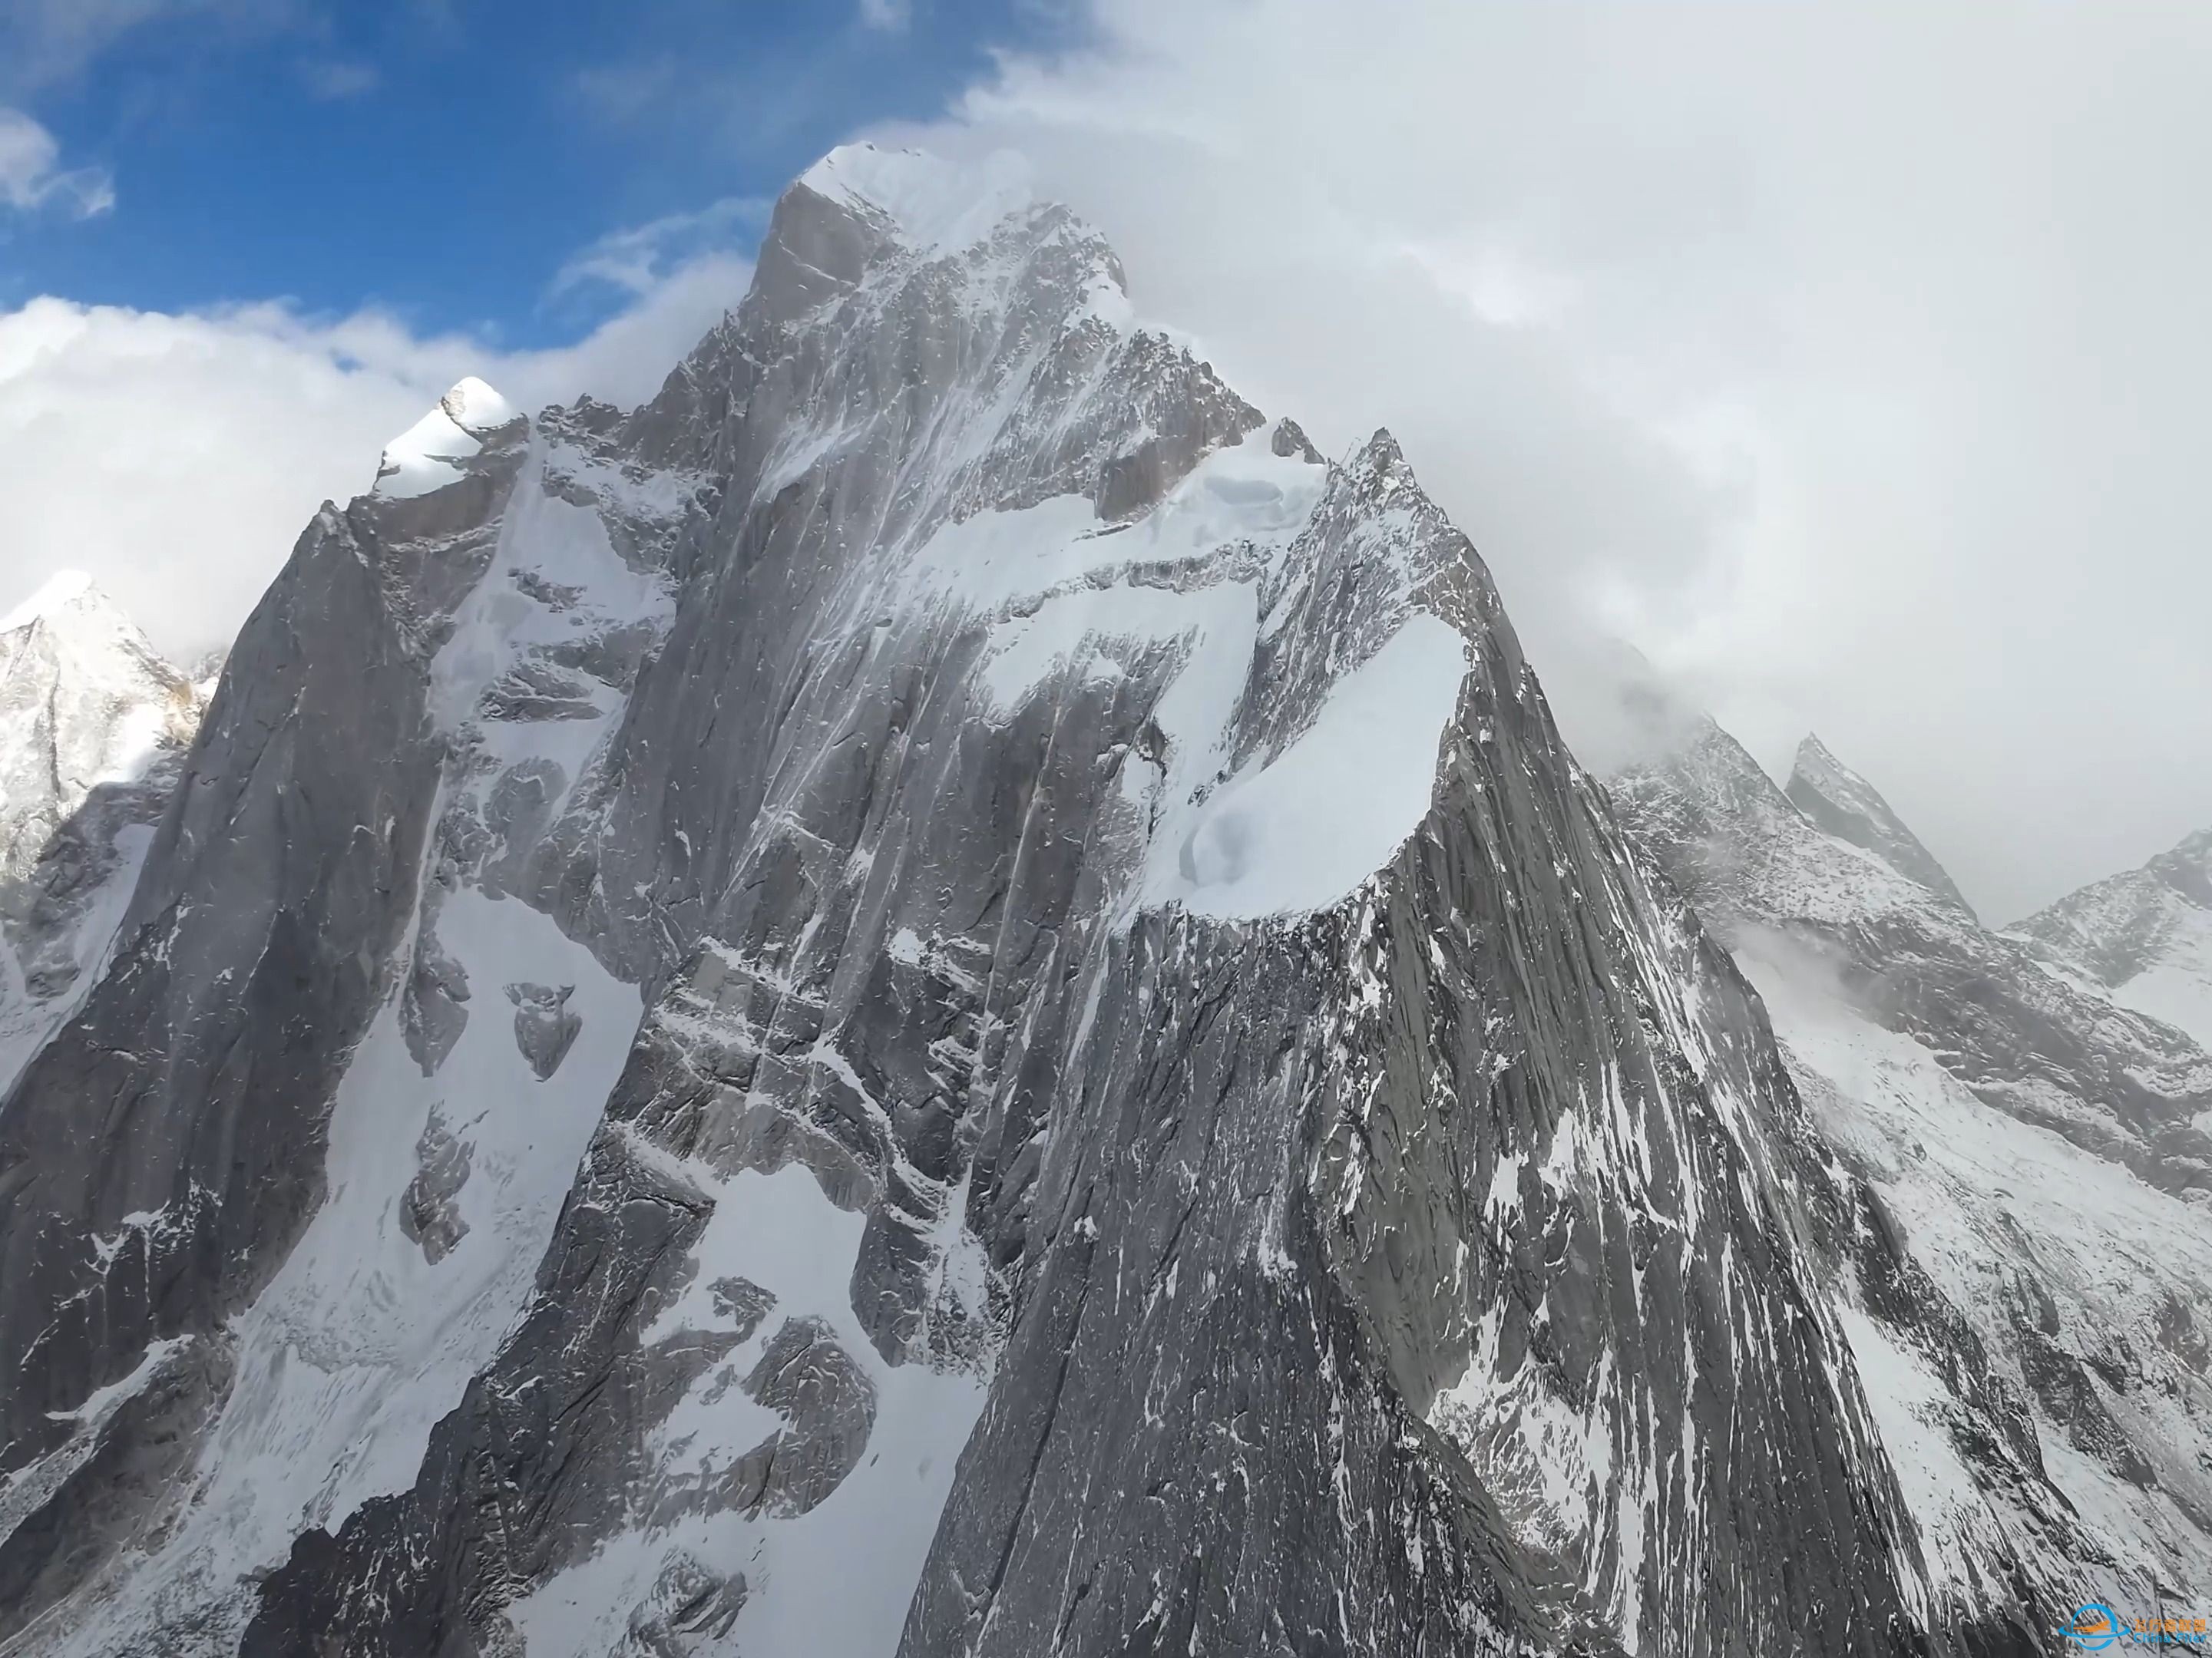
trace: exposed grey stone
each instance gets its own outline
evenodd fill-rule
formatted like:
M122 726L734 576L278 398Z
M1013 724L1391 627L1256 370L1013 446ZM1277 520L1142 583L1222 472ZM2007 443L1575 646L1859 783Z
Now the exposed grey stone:
M515 1006L514 1029L517 1047L541 1082L556 1073L582 1027L582 1017L567 1008L574 986L550 987L526 982L507 985L507 995Z
M1296 421L1285 416L1278 421L1270 434L1270 452L1277 456L1285 458L1295 456L1317 466L1327 463Z
M174 1516L210 1416L233 1384L232 1351L221 1337L196 1337L155 1357L119 1405L85 1423L72 1422L70 1442L56 1461L30 1471L34 1479L28 1488L8 1487L0 1500L0 1645L26 1637L36 1650L34 1631L64 1596L92 1576L102 1561L118 1552L152 1545Z
M115 936L109 966L0 1099L0 1476L22 1474L65 1458L74 1411L133 1374L155 1340L200 1343L255 1300L323 1197L325 1132L339 1079L371 1019L404 976L393 956L412 915L441 753L425 718L430 648L466 573L447 576L430 544L388 538L422 522L394 506L321 511L240 635L178 776ZM113 1490L88 1463L57 1497L51 1527L85 1540L84 1575L112 1552L117 1533L99 1518ZM186 1425L124 1414L114 1421L100 1467L122 1468L185 1441ZM495 507L520 447L488 455L483 505ZM477 556L465 531L454 537L463 563Z
M325 629L281 660L251 629L202 743L205 802L180 788L134 916L161 922L28 1078L39 1139L1 1146L0 1205L27 1159L60 1166L74 1226L58 1256L0 1208L0 1354L33 1349L141 1196L178 1193L177 1243L124 1240L94 1307L5 1376L11 1468L65 1436L57 1421L166 1328L212 1329L264 1283L319 1193L322 1126L344 1058L391 995L429 1042L437 993L435 896L452 884L540 909L641 994L646 1015L499 1346L431 1430L412 1481L305 1530L258 1587L242 1655L515 1654L526 1599L586 1564L646 1562L593 1615L598 1650L743 1651L763 1600L798 1592L738 1552L855 1485L886 1399L919 1377L988 1391L933 1527L896 1649L908 1658L1104 1658L1125 1653L1850 1655L2019 1651L2057 1626L2035 1581L2002 1610L1923 1615L1919 1545L1832 1305L1842 1284L1943 1383L1943 1430L2030 1494L2016 1512L2051 1526L2030 1418L1866 1181L1819 1139L1753 993L1564 747L1484 567L1382 432L1324 473L1300 525L1190 556L1146 543L1140 515L1261 418L1181 347L1109 320L1119 263L1064 209L1018 207L969 249L912 246L886 208L798 185L778 205L751 294L635 414L586 404L493 441L455 485L338 519L281 589ZM1235 920L1136 902L1187 732L1170 700L1200 647L1189 632L1115 644L1110 673L1065 661L1010 707L981 707L975 677L1040 597L966 610L872 585L890 560L951 525L1078 494L1103 555L1079 581L1156 597L1238 584L1266 624L1224 717L1217 787L1283 753L1417 612L1457 630L1469 662L1422 820L1365 882L1310 914ZM542 659L629 695L587 757L506 765L507 731L428 734L428 659L497 547L500 491L532 465L557 499L600 513L623 564L674 595L673 622ZM808 1259L716 1254L754 1222L820 1194L844 1302L802 1305ZM450 1232L467 1148L434 1119L400 1210L418 1242ZM575 1036L567 987L514 983L518 1047L544 1078ZM781 1420L757 1444L714 1439L742 1394ZM586 612L589 595L518 582L499 601ZM234 1012L221 968L277 974ZM1286 422L1269 446L1317 460Z
M435 1266L470 1230L460 1216L457 1199L470 1175L471 1146L455 1136L434 1108L416 1144L417 1170L401 1198L400 1223L404 1234L421 1247L426 1260Z
M748 1594L744 1574L720 1575L709 1570L693 1557L685 1556L668 1563L655 1582L650 1598L632 1613L623 1649L613 1658L686 1658L718 1650L731 1636Z
M808 1513L837 1488L865 1454L876 1416L875 1387L823 1321L810 1317L786 1320L742 1386L748 1396L785 1418L787 1424L739 1459L727 1477L727 1504L755 1516L763 1512L786 1517Z
M383 600L363 523L331 511L319 516L239 640L118 934L114 965L77 1014L30 1063L0 1111L0 1164L11 1171L0 1194L0 1350L23 1356L0 1398L1 1461L15 1467L56 1438L49 1416L131 1370L149 1339L211 1328L258 1291L320 1197L322 1132L340 1068L386 988L386 963L412 906L425 806L435 785L438 759L422 724L427 665ZM179 1219L167 1232L122 1228L125 1213L156 1210ZM123 1234L131 1242L105 1257L93 1240Z
M710 1287L716 1314L730 1321L732 1333L740 1343L750 1337L775 1303L773 1295L742 1277L726 1276L716 1279Z
M465 968L442 946L435 927L445 888L444 878L434 878L434 884L426 896L401 1005L402 1032L410 1053L425 1076L434 1076L466 1028L471 990Z
M479 712L487 719L523 720L594 719L600 713L586 686L578 677L550 662L528 660L493 683L482 701Z

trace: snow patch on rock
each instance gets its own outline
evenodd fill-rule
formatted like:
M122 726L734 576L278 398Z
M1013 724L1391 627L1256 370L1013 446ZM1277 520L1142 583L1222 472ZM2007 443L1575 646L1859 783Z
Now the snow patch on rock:
M480 453L489 434L519 418L520 412L483 381L470 376L457 383L422 419L385 447L374 493L390 501L412 499L456 483L465 475L457 463Z
M1228 781L1198 809L1196 823L1177 847L1158 846L1146 896L1155 902L1177 899L1196 913L1224 917L1251 917L1312 911L1332 906L1389 860L1426 814L1431 801L1440 740L1455 712L1468 666L1466 641L1454 628L1431 614L1416 613L1377 653L1335 686L1310 726L1275 758ZM1158 855L1172 850L1172 867Z
M715 1194L714 1213L697 1246L691 1288L661 1312L647 1339L722 1323L712 1286L737 1276L772 1297L769 1313L746 1339L699 1378L653 1436L659 1471L713 1470L727 1450L775 1434L784 1418L743 1394L738 1385L790 1321L817 1321L874 1388L875 1413L859 1464L817 1505L799 1515L726 1513L687 1515L668 1526L623 1532L508 1608L532 1658L592 1658L622 1648L633 1608L650 1600L655 1583L690 1559L741 1571L745 1590L743 1646L748 1658L814 1658L818 1655L893 1653L963 1449L988 1398L987 1376L885 1362L853 1312L851 1280L866 1219L834 1206L804 1165L720 1177L702 1163L685 1161L684 1174ZM957 1203L948 1229L947 1286L981 1301L980 1249L958 1223Z

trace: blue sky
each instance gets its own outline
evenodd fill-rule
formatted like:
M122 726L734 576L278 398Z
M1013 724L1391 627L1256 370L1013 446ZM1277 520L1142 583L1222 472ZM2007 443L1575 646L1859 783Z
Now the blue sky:
M988 65L991 47L1054 46L1066 24L1037 0L896 0L808 5L784 0L0 0L0 103L27 112L59 142L61 166L112 176L114 209L87 218L58 210L0 217L0 308L40 293L170 313L283 296L313 315L387 309L418 332L468 331L514 349L552 344L580 336L627 297L607 282L556 280L594 238L720 205L685 236L750 251L763 202L823 149L865 123L933 115Z

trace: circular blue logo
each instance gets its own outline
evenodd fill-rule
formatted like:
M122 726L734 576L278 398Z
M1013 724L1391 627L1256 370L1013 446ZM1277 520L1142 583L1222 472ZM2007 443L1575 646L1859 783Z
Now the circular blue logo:
M2069 1641L2081 1650L2100 1650L2112 1645L2118 1639L2120 1626L2111 1610L2100 1603L2091 1602L2078 1606L2064 1631Z

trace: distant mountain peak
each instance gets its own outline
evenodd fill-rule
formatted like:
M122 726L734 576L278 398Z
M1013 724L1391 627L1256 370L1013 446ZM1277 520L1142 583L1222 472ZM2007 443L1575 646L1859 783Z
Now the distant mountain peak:
M105 595L85 571L66 568L53 574L37 591L0 618L0 633L11 632L75 607L108 604Z
M1816 734L1808 733L1798 746L1785 793L1821 829L1880 857L1894 870L1972 913L1971 907L1946 871L1869 781L1840 761Z

